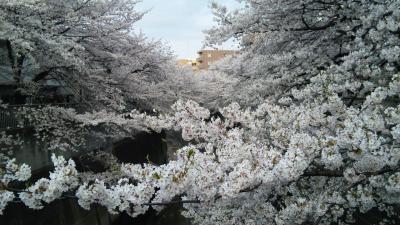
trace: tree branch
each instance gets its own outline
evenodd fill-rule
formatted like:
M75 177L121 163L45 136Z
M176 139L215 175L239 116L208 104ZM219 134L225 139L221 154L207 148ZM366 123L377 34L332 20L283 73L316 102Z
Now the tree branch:
M344 171L340 171L324 170L318 170L314 171L305 172L302 177L317 177L321 176L328 177L344 177L343 172L344 174ZM389 169L384 169L379 171L371 172L356 173L356 175L364 175L368 176L381 175L386 174L384 173L398 172L400 168L398 167L397 167L393 169L387 168Z

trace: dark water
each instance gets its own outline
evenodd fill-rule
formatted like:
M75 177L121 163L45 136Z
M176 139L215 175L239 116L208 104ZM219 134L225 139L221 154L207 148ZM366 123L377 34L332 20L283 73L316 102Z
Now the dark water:
M3 216L0 216L0 225L72 225L110 225L117 218L108 214L105 208L95 206L89 211L82 209L77 203L75 199L65 199L63 200L58 200L51 203L41 210L33 210L20 203L13 203L7 206Z
M144 215L132 218L124 214L118 215L110 215L104 207L93 205L91 210L88 211L81 208L77 203L77 199L60 199L47 205L41 210L34 210L27 208L23 203L11 203L6 208L3 216L0 216L0 225L96 225L189 225L191 222L180 215L180 211L181 207L177 205L169 206L160 213L150 210ZM164 134L148 133L143 132L136 135L134 138L122 140L114 144L112 152L121 162L130 163L144 163L150 161L157 164L162 164L167 162L167 148ZM37 179L40 177L47 176L50 169L47 163L32 176ZM89 164L94 170L99 169L96 163ZM41 161L47 161L48 154L43 154Z
M153 210L148 211L145 215L142 215L135 218L132 218L125 214L120 216L114 221L112 225L191 225L190 220L180 215L180 210L181 210L180 206L170 206L165 209L159 213L157 213Z
M91 210L88 211L80 208L75 199L65 199L53 202L41 210L32 210L20 203L13 203L7 206L3 216L0 216L0 225L190 225L190 221L182 216L180 214L180 206L173 206L169 207L157 214L155 211L151 210L146 213L135 218L131 218L125 214L117 215L110 215L104 207L93 205Z

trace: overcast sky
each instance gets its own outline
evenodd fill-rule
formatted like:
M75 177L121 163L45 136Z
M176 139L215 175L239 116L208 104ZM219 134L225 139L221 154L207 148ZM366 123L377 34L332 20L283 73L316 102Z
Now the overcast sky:
M200 50L203 45L203 41L205 36L202 31L213 26L213 16L209 7L211 1L207 0L143 0L143 2L138 5L138 9L141 11L150 9L151 11L145 15L143 19L136 24L137 29L140 30L150 38L163 41L165 43L170 46L177 56L179 58L184 58L195 59L197 56L197 51ZM216 0L216 2L222 3L231 8L237 7L238 3L234 0ZM231 42L223 47L232 49L236 46L232 43Z

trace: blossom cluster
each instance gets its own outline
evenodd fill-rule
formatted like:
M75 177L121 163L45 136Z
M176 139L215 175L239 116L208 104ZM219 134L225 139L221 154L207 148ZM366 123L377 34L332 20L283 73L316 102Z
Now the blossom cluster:
M129 131L137 129L151 129L159 132L172 129L182 132L182 138L190 144L176 151L176 159L164 165L155 165L151 163L114 165L109 173L79 176L72 161L67 161L60 157L52 157L56 167L49 180L44 177L18 195L28 207L40 209L44 202L50 202L69 192L75 193L82 208L89 209L93 203L105 206L110 213L126 212L133 217L144 213L151 207L160 211L166 203L176 199L185 202L183 215L190 217L199 224L352 224L361 215L378 210L383 216L381 223L398 223L400 199L400 70L398 65L400 40L399 35L400 1L313 1L244 0L245 9L230 13L223 7L213 4L220 26L210 31L209 43L218 43L234 36L242 41L243 53L232 60L233 66L217 65L213 70L232 73L238 88L225 98L238 101L216 109L218 113L214 113L194 101L177 101L168 113L162 112L154 116L134 111L122 115L105 111L81 115L64 111L82 126L115 125ZM4 183L12 179L27 179L27 167L16 167L11 160L8 167L14 172L10 175L2 173ZM1 191L0 206L4 206L15 197L11 191Z
M24 204L31 208L36 209L40 209L44 207L43 202L49 203L55 200L60 198L66 192L70 190L74 190L78 185L77 172L74 161L70 160L66 161L63 157L57 157L53 154L51 158L53 163L55 167L54 171L50 173L49 179L47 178L42 178L37 181L31 186L19 194L19 197Z

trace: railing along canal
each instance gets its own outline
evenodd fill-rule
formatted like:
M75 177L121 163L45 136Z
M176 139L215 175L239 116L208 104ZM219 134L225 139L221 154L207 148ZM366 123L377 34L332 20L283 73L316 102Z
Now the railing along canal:
M48 106L69 107L75 106L77 104L71 103L56 103L54 104L35 104L13 105L9 105L6 107L0 107L0 131L3 130L12 130L17 129L28 128L31 126L28 121L23 119L24 118L18 118L17 113L18 110L23 107L38 108Z

